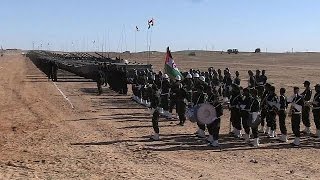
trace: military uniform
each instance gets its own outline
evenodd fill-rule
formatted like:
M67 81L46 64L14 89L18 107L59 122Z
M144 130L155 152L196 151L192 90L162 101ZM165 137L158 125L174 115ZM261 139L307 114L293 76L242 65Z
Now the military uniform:
M242 123L242 125L244 129L246 134L244 135L247 136L245 139L247 142L249 139L250 130L249 123L249 115L252 98L250 94L249 93L244 95L243 95L240 101L240 115ZM242 128L238 129L239 127L236 129L241 130L241 129Z
M320 85L318 84L314 87L316 87L316 94L314 95L314 99L312 105L313 105L313 109L312 109L314 120L316 127L317 131L316 135L317 135L319 139L320 137Z
M232 91L232 93L230 99L230 112L231 112L230 116L230 120L232 124L233 127L235 128L233 134L234 132L237 137L240 137L241 125L240 109L239 104L240 104L241 96L239 91ZM238 132L235 132L236 131Z
M151 102L150 107L151 107L153 111L152 116L152 125L155 133L152 137L153 140L159 140L159 117L160 115L159 108L158 108L160 104L160 94L158 93L158 89L156 84L153 84L149 86L148 91L150 96L150 100Z
M279 96L279 101L280 107L278 111L279 121L280 130L282 135L287 135L287 133L286 122L285 122L287 115L286 111L288 106L287 97L283 94Z
M171 87L169 79L165 79L162 81L161 94L161 107L162 107L164 111L168 112L169 110L169 99L170 95Z
M292 114L291 122L292 124L292 130L295 136L296 137L300 137L300 128L301 116L302 112L301 109L295 108L297 107L292 106L292 110L291 108ZM293 99L292 102L302 107L304 106L304 100L302 96L297 94L296 94Z
M306 128L306 129L310 129L311 124L310 121L310 111L311 109L309 105L305 104L303 107L302 112L302 121ZM309 102L311 99L312 95L312 91L310 87L309 87L307 88L306 88L304 92L300 95L304 98L304 102Z
M216 94L213 93L208 96L208 103L209 103L215 108L217 117L216 118L212 123L207 125L208 130L209 134L209 140L211 145L214 146L218 146L218 142L220 130L221 121L221 117L223 114L223 107L221 103L217 100L218 98L217 94ZM212 137L212 141L211 141L211 137Z
M267 98L266 100L267 102L267 112L268 114L266 119L267 121L267 126L270 127L269 137L275 137L276 125L276 106L275 106L277 103L278 102L276 94L271 92Z

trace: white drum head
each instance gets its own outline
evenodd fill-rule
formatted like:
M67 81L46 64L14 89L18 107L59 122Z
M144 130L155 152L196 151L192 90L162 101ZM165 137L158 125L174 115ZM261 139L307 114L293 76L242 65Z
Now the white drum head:
M199 123L204 124L210 124L214 122L214 120L216 120L217 119L216 112L215 108L212 105L208 104L201 104L201 105L197 111L197 115L196 115L199 122Z

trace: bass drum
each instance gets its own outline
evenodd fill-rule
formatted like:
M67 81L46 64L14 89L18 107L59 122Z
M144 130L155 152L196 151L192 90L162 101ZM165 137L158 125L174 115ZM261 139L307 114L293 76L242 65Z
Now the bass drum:
M199 108L197 109L196 114L197 119L200 124L210 124L214 122L217 118L217 114L216 110L212 105L208 103L203 103L205 104L200 104Z

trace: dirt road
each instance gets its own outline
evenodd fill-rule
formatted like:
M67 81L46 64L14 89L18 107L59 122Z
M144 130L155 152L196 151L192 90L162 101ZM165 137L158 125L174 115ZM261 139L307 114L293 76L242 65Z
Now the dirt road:
M303 137L302 148L298 149L292 148L288 145L262 137L262 147L258 149L253 149L240 140L235 140L227 135L229 112L225 111L222 123L221 150L208 147L205 141L193 136L197 126L188 122L185 127L176 126L177 120L161 120L161 142L150 142L147 137L152 133L151 118L146 109L133 103L128 96L120 96L105 88L102 96L96 96L95 83L89 81L67 73L60 74L60 80L57 85L75 107L73 110L70 105L63 97L52 82L27 59L18 54L0 57L0 179L184 179L318 179L320 175L320 147L319 142L310 137ZM272 73L271 78L276 85L284 84L290 86L297 83L310 73L316 76L310 81L315 82L319 75L318 66L303 72L298 69L284 73L285 77L298 76L294 81L280 80L281 75ZM244 71L251 62L241 62L229 62L232 68L238 67ZM277 61L280 71L285 68L280 66L282 61ZM270 67L274 73L277 67ZM204 61L203 66L211 63ZM288 66L286 60L282 65Z

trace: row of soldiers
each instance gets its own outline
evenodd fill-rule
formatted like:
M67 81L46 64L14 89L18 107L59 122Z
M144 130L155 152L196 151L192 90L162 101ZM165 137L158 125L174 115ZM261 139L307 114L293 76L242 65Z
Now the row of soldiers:
M94 78L97 82L98 94L101 95L103 91L102 90L102 86L108 86L109 84L110 89L121 94L127 94L128 90L127 83L128 85L127 75L127 71L125 67L117 66L113 64L109 64L105 63L103 65L98 67L98 70Z
M292 130L296 137L292 145L300 146L300 122L301 116L306 127L305 132L310 134L310 119L308 115L310 112L310 108L309 104L304 102L310 102L311 96L310 82L305 82L306 89L300 96L298 87L294 88L295 97L286 99L284 87L280 89L280 97L275 94L275 87L267 83L267 79L264 69L261 74L257 69L255 76L252 71L248 71L249 78L247 88L241 88L239 73L237 70L233 79L228 68L224 69L224 77L221 70L216 71L210 67L207 72L202 72L192 69L188 72L182 73L184 77L178 76L171 78L166 74L149 72L137 72L132 88L135 100L153 109L153 113L152 122L155 133L152 137L153 140L159 140L159 133L158 120L161 115L167 118L172 118L172 111L175 106L180 121L178 125L184 126L186 118L186 110L202 103L208 103L215 107L217 114L216 120L211 124L206 125L197 123L199 129L196 133L200 138L205 138L205 131L207 127L209 132L208 141L212 146L219 146L218 140L221 120L220 118L223 114L223 105L229 102L229 109L231 113L230 120L233 129L232 134L238 138L242 138L247 142L251 144L250 139L251 132L254 138L252 145L258 147L259 145L259 135L258 126L252 126L252 114L257 113L261 119L261 123L260 132L266 132L270 138L276 137L276 117L278 114L281 133L279 140L287 143L287 132L285 122L287 105L292 102L292 108L290 111L292 115ZM314 119L317 127L317 136L320 136L318 101L319 97L319 85L316 86L315 104L313 104ZM240 133L243 127L245 134ZM267 125L265 128L265 120Z
M45 59L44 59L40 61L35 61L34 64L43 72L47 75L49 81L50 79L54 82L57 82L57 72L59 68L56 62Z

